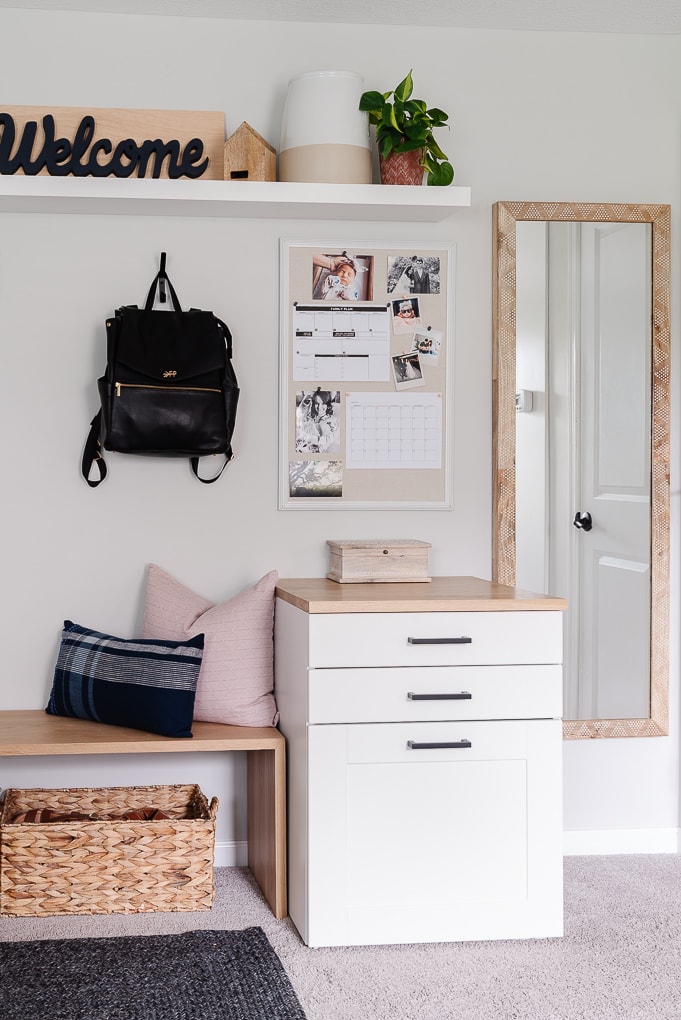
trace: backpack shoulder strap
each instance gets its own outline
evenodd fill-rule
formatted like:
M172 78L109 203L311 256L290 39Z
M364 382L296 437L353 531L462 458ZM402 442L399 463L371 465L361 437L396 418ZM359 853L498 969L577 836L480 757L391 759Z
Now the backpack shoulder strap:
M210 484L219 479L227 465L234 457L231 447L228 450L224 455L225 459L218 473L210 478L203 478L199 475L198 470L200 461L198 456L190 458L190 466L192 472L198 480L205 484Z
M224 335L228 358L232 359L232 335L226 323L215 315L214 317Z
M82 475L90 487L96 487L106 478L107 468L101 452L100 434L101 414L101 409L91 421L90 427L83 454L81 467ZM97 467L99 472L99 478L91 479L90 474L94 463Z

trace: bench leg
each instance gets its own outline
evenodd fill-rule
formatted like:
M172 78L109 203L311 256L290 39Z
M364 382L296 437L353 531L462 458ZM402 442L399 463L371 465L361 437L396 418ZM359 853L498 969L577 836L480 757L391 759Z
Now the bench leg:
M285 745L283 741L274 749L247 751L248 851L248 865L276 918L284 918L287 913L286 864L286 778Z

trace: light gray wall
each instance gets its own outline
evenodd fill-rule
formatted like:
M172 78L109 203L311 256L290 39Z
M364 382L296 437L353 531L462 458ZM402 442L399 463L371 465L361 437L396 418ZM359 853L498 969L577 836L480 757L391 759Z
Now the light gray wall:
M363 74L367 88L390 89L413 66L417 94L451 112L452 130L440 140L456 166L456 182L473 188L473 206L432 225L5 214L0 216L0 401L3 484L2 708L40 707L45 703L63 618L117 633L130 635L139 626L145 564L153 560L210 599L221 600L275 567L282 576L321 576L327 565L326 537L415 537L432 541L432 573L490 576L491 484L491 203L501 199L672 202L674 237L679 236L681 41L676 38L279 24L1 10L0 95L7 104L224 109L230 134L244 119L276 145L288 78L302 71L340 66ZM455 506L452 512L277 512L278 238L443 242L457 245L455 374L453 435ZM79 460L88 422L98 407L94 382L105 362L104 318L119 304L142 302L160 250L169 252L169 272L181 297L195 306L212 308L232 326L242 399L235 438L237 458L216 486L200 486L181 462L110 457L110 478L93 491L79 478ZM659 739L574 742L565 745L565 825L568 830L677 830L679 823L678 665L679 627L674 623L672 645L671 736ZM222 800L222 842L243 841L244 763L183 762L160 760L2 763L1 786L197 781ZM678 620L678 411L674 403L673 621ZM674 396L678 396L678 367L674 359Z

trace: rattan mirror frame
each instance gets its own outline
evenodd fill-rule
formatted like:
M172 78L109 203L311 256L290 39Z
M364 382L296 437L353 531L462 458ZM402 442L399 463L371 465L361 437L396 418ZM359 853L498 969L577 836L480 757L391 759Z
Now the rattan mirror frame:
M567 720L562 724L565 739L668 735L669 627L670 423L670 205L536 202L497 202L493 208L493 580L510 585L515 584L516 566L515 517L516 233L516 222L527 220L581 222L637 222L652 224L652 341L651 528L650 709L649 718L623 719Z

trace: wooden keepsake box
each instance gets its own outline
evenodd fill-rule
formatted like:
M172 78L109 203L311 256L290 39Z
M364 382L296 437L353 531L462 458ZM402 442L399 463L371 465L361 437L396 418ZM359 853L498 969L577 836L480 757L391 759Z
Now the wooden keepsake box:
M330 567L326 577L340 583L429 582L428 569L428 551L430 543L417 540L349 540L345 541L327 540L330 550Z

